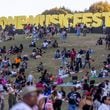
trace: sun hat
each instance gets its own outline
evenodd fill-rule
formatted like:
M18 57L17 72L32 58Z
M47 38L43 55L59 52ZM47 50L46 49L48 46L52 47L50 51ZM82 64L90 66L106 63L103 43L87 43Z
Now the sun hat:
M36 87L34 86L27 86L23 88L22 91L22 95L21 93L22 97L23 97L28 94L33 92L37 91Z

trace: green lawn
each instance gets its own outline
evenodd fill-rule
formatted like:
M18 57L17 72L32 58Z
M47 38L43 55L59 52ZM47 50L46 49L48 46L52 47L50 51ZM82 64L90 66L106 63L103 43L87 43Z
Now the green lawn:
M62 43L60 40L59 35L53 37L55 38L52 39L57 39L59 44L59 48L62 49L64 47L66 47L68 49L75 48L77 50L83 48L81 49L86 49L91 48L95 50L95 54L91 57L96 60L95 61L95 62L91 64L94 66L98 69L101 69L103 64L102 62L104 61L107 56L109 52L110 51L105 49L105 45L101 46L96 46L96 43L97 39L102 35L98 34L89 34L85 37L79 37L79 38L72 34L69 34L67 40L67 42L66 43ZM30 74L31 73L33 74L36 80L37 81L38 81L40 74L41 73L37 73L36 68L36 67L41 61L45 64L45 68L47 68L50 73L55 74L56 74L58 69L61 64L60 61L57 61L53 59L54 53L56 49L50 48L45 52L47 53L43 54L42 58L38 59L34 60L36 59L31 59L27 62L29 63L28 65L28 69L26 71L26 75ZM8 49L11 45L20 45L18 44L23 43L24 47L24 50L22 54L26 54L30 55L32 51L33 48L29 48L29 45L31 41L31 39L25 39L25 36L23 35L16 35L16 39L14 40L4 42L0 42L0 47L5 45ZM41 43L44 41L42 40L38 41L37 40L36 46L37 44L37 47L41 46ZM79 79L84 74L82 73L78 73ZM65 81L70 81L70 78L68 78L64 81L67 82ZM15 56L9 56L12 60ZM99 82L102 80L97 80L97 82ZM66 106L64 108L63 110L66 110ZM69 89L65 88L66 89L68 90Z

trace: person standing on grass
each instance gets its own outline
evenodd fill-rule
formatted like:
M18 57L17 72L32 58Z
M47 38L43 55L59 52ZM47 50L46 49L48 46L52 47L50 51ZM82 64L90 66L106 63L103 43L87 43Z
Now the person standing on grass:
M65 43L67 38L67 32L65 27L61 29L60 32L61 39L62 43Z
M81 27L79 23L76 28L76 35L79 37L81 33Z
M27 79L27 83L30 85L33 85L34 80L34 76L31 74L29 74Z
M62 52L61 53L61 61L63 67L67 62L66 55L67 50L65 49L67 48L63 48Z
M70 65L72 70L74 70L73 66L74 66L76 56L76 52L74 48L73 48L71 52L70 53Z
M103 34L106 34L106 26L104 25L102 26L103 32Z
M66 97L66 93L63 87L61 87L59 92L62 96L62 98L64 101Z
M88 63L89 69L91 68L90 55L89 50L88 52L87 50L85 57L85 63L83 68L85 68Z
M82 57L79 51L76 56L75 65L75 72L79 72L80 68L82 68Z
M106 48L110 50L110 34L108 34L105 39L106 44Z
M69 107L68 105L68 110L78 110L80 99L81 101L81 97L80 94L76 91L76 87L72 87L71 89L71 93L70 91L67 96Z
M83 27L83 36L86 36L87 32L87 28L86 23Z
M106 61L107 59L107 64L110 65L110 54L108 54L107 58Z
M93 24L90 24L89 29L89 33L92 33L93 28L92 25Z
M62 32L62 36L63 38L62 39L64 44L66 42L67 36L67 32L65 27Z
M54 110L61 110L62 100L62 95L63 94L59 93L60 92L55 89L52 93L53 106Z
M9 110L13 107L13 105L17 104L16 103L16 99L15 90L11 88L10 88L8 96L8 100Z
M45 106L45 97L43 93L44 88L42 84L38 84L36 85L37 89L37 102L36 102L39 108L39 110L44 110Z

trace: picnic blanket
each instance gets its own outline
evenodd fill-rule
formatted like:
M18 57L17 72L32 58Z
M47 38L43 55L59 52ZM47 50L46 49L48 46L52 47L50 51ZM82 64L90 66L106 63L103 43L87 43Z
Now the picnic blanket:
M64 83L57 86L64 87L71 87L75 86L76 88L81 87L82 87L81 83L74 84L71 82L66 82L68 83Z

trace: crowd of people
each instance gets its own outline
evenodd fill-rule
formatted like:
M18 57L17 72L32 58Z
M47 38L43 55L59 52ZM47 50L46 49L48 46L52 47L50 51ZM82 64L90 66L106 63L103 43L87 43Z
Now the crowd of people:
M3 41L14 40L15 39L16 29L15 25L9 24L11 25L6 25L4 29L3 30L1 25L0 27L0 40Z
M0 110L5 110L4 107L6 106L5 99L8 95L8 106L7 110L59 110L63 109L63 104L66 104L68 106L68 110L110 110L110 55L109 53L107 57L103 62L103 67L99 70L98 70L90 64L94 63L95 59L92 58L92 55L96 53L93 48L84 49L82 48L78 50L73 48L69 49L65 47L62 49L59 48L58 40L53 40L53 36L56 34L59 34L61 42L65 43L68 36L68 32L67 28L57 29L53 24L46 27L37 26L29 24L24 26L24 30L26 38L30 37L32 41L28 45L30 50L32 47L32 53L28 54L22 54L26 51L23 44L17 45L13 45L7 49L7 46L0 47ZM53 54L53 60L59 60L61 65L55 74L52 74L48 71L43 62L36 66L36 70L40 75L40 76L37 82L32 72L27 76L25 71L29 68L28 64L30 60L39 58L45 56L45 54L50 48L54 48L56 50ZM86 36L87 30L87 25L76 25L76 35L79 37L82 31L84 37ZM70 77L72 84L70 90L61 86L61 85L65 83L64 79ZM11 34L14 39L15 28L12 24L11 27L8 27L4 30ZM104 39L107 43L107 47L109 50L110 42L109 35ZM43 43L38 47L36 46L36 42L40 39L44 39ZM78 72L83 72L85 73L79 81ZM98 78L106 79L104 81L97 83ZM97 40L97 45L100 44L102 39ZM91 71L84 71L86 67Z

